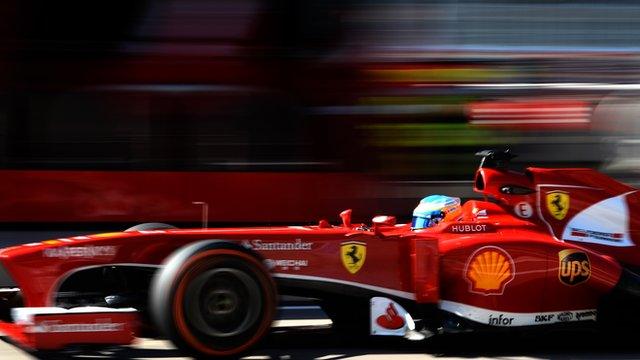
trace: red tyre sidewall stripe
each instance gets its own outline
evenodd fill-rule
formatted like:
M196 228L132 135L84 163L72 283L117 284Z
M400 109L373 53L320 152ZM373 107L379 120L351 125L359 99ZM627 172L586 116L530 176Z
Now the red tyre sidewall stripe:
M198 351L205 354L215 356L224 356L236 354L245 350L260 340L266 331L270 328L276 299L272 296L275 286L272 277L263 275L268 274L261 263L257 259L250 255L239 251L224 249L214 249L206 251L191 258L183 265L178 273L180 275L172 306L174 320L178 331L185 341L191 346ZM233 349L225 350L217 350L209 348L197 339L190 330L185 320L182 306L185 293L187 287L192 278L197 275L200 267L197 262L209 256L219 256L222 255L227 255L239 258L255 266L263 272L262 274L256 274L260 279L259 283L265 295L265 305L264 310L266 315L256 334L242 345ZM193 264L197 265L190 269ZM271 289L267 288L271 285Z

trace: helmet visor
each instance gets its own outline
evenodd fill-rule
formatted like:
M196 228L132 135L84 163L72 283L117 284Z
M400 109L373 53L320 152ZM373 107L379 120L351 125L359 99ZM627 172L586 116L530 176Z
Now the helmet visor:
M412 223L411 228L416 229L427 228L432 226L432 219L423 217L415 216L412 219Z

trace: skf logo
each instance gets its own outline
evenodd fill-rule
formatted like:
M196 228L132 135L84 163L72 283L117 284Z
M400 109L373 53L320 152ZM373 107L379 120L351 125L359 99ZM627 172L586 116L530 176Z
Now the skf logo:
M515 276L515 268L513 260L509 254L504 250L498 247L492 246L487 246L476 250L469 258L465 270L465 277L470 285L470 292L486 295L501 295L505 287Z
M570 197L568 193L563 191L555 190L546 193L546 203L547 209L552 216L557 220L561 220L565 218L568 212L570 205Z
M345 268L352 274L357 273L362 267L365 261L366 257L366 243L362 242L351 241L349 242L341 243L341 250L340 248L342 262Z
M561 282L567 285L576 285L584 282L588 280L591 274L590 263L589 259L586 253L584 252L572 249L561 250L558 254L559 258L559 264L558 277Z

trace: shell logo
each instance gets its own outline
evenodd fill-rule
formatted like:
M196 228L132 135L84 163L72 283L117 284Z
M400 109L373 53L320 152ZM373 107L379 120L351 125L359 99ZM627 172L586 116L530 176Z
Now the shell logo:
M513 259L506 251L501 248L493 246L487 246L478 249L470 256L465 267L464 275L470 286L469 292L485 295L500 295L504 292L505 287L515 276L515 267Z

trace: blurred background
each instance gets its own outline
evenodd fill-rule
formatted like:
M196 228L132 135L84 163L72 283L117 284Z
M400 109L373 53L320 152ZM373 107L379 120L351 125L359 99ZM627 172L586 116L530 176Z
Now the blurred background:
M640 156L640 5L634 0L584 1L453 0L433 1L379 0L243 0L103 1L66 2L6 0L0 6L0 229L111 228L153 220L198 227L202 201L209 205L209 225L308 223L324 217L335 222L341 209L353 208L355 221L366 221L375 214L392 214L406 220L420 198L434 192L472 198L471 181L478 159L472 155L481 149L510 146L518 155L516 166L593 167L632 185L637 184Z

